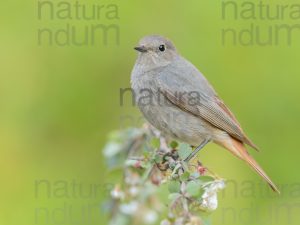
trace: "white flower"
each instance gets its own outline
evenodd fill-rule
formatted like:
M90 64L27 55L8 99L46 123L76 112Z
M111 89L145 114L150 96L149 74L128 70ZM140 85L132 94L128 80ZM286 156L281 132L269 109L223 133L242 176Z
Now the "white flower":
M150 210L146 212L144 216L144 220L145 224L152 224L156 222L158 218L158 216L156 212L152 210Z
M125 180L126 184L134 186L132 185L139 185L137 184L141 183L141 178L136 174L132 173L125 177Z
M107 144L106 145L104 148L103 153L106 158L110 158L114 156L122 150L122 145L114 142L111 142Z
M138 202L134 201L131 202L126 204L121 204L120 207L120 211L125 214L130 215L132 215L136 213L138 209L139 205Z
M135 186L131 186L133 187L130 187L129 191L130 195L134 197L138 195L140 191L141 190L137 187Z
M161 221L160 225L171 225L170 221L166 219L163 219L165 220Z
M208 186L204 188L205 190L204 194L202 196L202 201L201 206L207 210L210 211L212 211L216 209L218 205L217 194L218 191L223 189L225 188L225 184L224 180L217 180Z
M111 192L111 195L113 199L123 199L124 197L124 192L121 191L119 187L115 187Z

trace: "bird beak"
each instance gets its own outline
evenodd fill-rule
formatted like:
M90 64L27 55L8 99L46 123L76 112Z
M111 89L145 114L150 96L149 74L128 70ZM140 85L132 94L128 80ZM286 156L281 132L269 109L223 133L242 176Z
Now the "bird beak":
M147 50L144 46L138 46L133 48L138 51L143 53L148 51Z

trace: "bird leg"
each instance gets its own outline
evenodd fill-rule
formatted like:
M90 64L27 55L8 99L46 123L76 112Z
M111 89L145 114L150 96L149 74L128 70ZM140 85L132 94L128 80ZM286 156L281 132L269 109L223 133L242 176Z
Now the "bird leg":
M210 143L210 139L205 139L191 154L183 161L188 162L203 148L209 141Z

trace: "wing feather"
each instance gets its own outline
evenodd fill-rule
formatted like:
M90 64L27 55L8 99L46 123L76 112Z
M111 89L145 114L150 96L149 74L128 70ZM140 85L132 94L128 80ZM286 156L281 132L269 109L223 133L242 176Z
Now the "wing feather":
M182 69L186 66L168 66L161 72L157 78L159 88L163 95L171 102L178 107L198 117L202 118L214 126L228 133L229 135L238 140L249 145L255 149L258 149L249 138L244 133L240 125L233 114L218 96L214 90L202 74L191 64L188 65L194 68L188 71ZM190 96L187 94L191 92L197 92L199 99L196 104L190 104ZM183 95L182 93L188 93Z

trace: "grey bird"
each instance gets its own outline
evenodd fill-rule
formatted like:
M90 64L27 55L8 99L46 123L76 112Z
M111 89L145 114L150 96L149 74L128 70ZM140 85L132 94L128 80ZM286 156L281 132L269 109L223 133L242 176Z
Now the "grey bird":
M279 193L279 190L255 160L251 157L246 148L245 144L257 150L255 145L245 134L234 115L218 96L213 88L202 74L195 66L180 55L171 41L159 35L152 35L142 38L134 49L138 51L138 56L131 75L131 84L136 101L139 108L148 122L167 136L187 143L193 146L198 146L190 156L185 160L189 161L201 149L209 142L213 142L225 148L252 167L269 185L275 191Z

